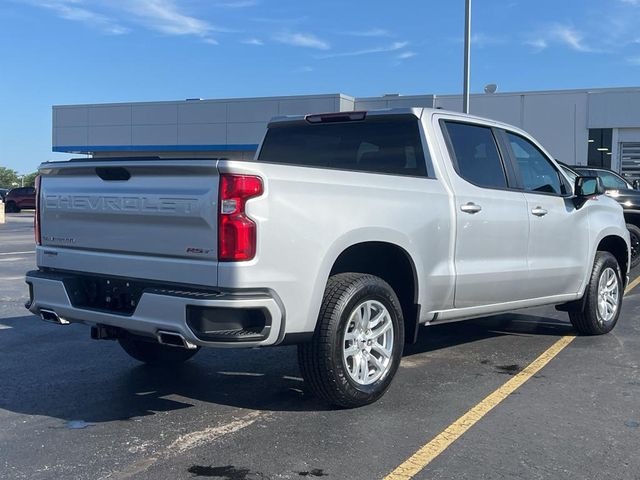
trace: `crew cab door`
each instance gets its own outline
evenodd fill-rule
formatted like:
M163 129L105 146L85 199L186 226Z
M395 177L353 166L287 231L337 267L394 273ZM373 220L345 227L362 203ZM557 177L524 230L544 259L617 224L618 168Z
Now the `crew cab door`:
M572 188L560 173L558 169L542 150L531 140L514 132L505 131L503 137L519 182L522 187L526 199L529 225L529 237L527 257L529 270L528 289L531 299L578 292L585 277L588 261L590 240L587 208L577 209L572 200Z
M456 224L455 249L454 259L456 275L454 307L461 308L502 303L526 298L526 282L528 274L527 255L529 229L527 205L523 192L513 188L513 176L498 146L495 129L490 126L443 118L439 123L450 159L444 165L454 193Z

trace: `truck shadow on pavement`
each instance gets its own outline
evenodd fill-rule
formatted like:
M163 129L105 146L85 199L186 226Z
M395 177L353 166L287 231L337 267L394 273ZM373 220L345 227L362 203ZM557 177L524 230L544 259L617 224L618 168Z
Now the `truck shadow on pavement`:
M558 318L567 317L566 313L557 312L554 317L533 315L518 313L510 313L497 315L470 320L420 328L417 343L413 345L406 345L404 351L404 357L420 354L465 343L473 342L487 338L502 336L521 336L525 335L544 336L559 336L576 333L568 320Z
M323 411L331 408L307 394L297 366L296 346L247 350L203 349L192 360L177 368L161 369L142 365L129 358L115 342L89 340L89 328L79 325L60 327L39 323L35 316L4 319L12 328L0 331L0 349L3 353L0 374L0 408L11 412L57 418L65 422L78 419L91 423L129 420L162 412L176 411L209 404L205 408L217 405L223 413L228 407L267 411ZM553 318L518 314L509 314L459 323L421 328L418 344L405 347L405 358L429 358L429 353L445 349L461 349L480 340L507 336L559 336L573 332L570 323ZM424 375L429 375L428 364L425 362Z

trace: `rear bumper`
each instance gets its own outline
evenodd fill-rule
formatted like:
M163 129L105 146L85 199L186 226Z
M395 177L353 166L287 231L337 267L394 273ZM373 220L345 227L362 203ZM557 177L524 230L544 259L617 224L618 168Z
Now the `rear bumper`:
M252 347L274 345L279 343L284 338L284 312L275 294L267 292L213 292L205 294L179 290L150 288L143 291L133 312L128 315L107 311L79 307L72 302L66 279L66 274L57 272L32 271L27 273L26 279L30 292L30 300L26 306L33 314L40 315L42 310L53 312L68 322L92 325L105 325L121 328L137 335L156 338L159 331L179 333L191 344L206 347ZM189 312L198 311L208 312L207 320L215 322L215 312L222 310L227 312L258 311L264 315L265 325L259 334L249 335L215 335L215 340L209 335L196 330L193 326L200 323L189 321Z

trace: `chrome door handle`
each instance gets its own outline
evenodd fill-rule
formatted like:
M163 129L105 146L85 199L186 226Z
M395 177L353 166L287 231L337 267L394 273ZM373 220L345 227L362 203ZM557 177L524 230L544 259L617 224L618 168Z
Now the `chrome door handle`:
M480 212L482 209L482 207L472 202L467 203L460 206L461 211L466 213L473 214Z
M536 216L541 217L545 216L548 212L547 210L539 206L537 206L531 210L531 213Z

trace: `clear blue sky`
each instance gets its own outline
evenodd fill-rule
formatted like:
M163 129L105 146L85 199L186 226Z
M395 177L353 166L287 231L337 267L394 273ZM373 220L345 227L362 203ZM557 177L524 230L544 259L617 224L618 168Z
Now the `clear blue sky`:
M51 152L51 105L62 104L183 99L192 97L213 98L343 92L357 97L382 94L457 93L461 90L463 13L464 0L346 0L0 0L0 164L25 173L34 170L42 160L67 158ZM640 86L640 0L473 0L472 92L480 92L486 83L497 83L500 91L627 86Z

